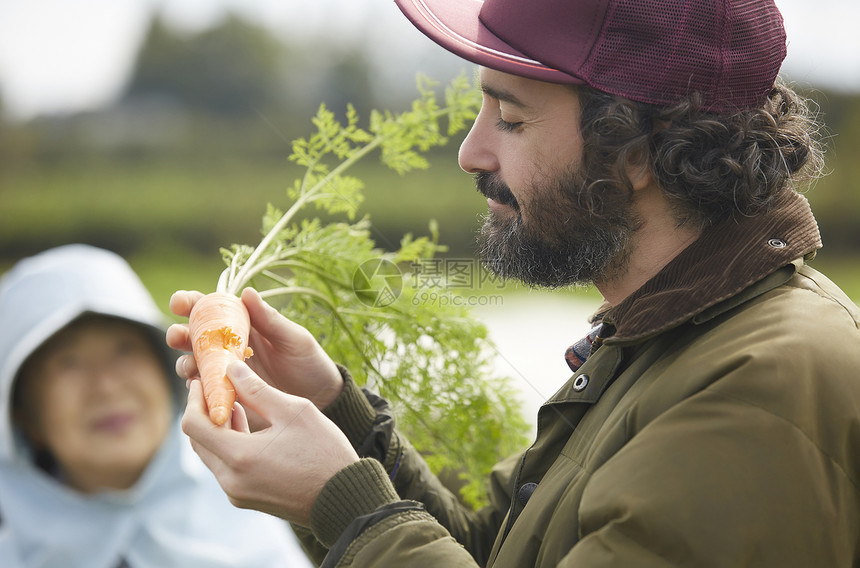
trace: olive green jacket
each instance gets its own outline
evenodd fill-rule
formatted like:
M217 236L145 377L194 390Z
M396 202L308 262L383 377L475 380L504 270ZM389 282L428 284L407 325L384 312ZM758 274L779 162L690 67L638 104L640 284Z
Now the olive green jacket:
M629 567L673 566L860 567L860 311L834 284L804 263L820 245L817 229L805 199L792 192L769 214L752 219L731 220L712 228L633 295L603 314L602 343L538 413L536 442L523 454L501 463L491 475L490 506L476 512L463 508L430 472L421 458L395 430L385 401L359 389L347 374L344 394L325 411L350 437L363 459L339 472L324 488L313 509L304 544L320 560L329 548L324 566L388 567Z

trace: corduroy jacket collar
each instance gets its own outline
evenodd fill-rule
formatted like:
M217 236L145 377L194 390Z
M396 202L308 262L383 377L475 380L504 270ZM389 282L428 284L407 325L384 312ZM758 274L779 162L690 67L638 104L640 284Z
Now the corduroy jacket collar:
M605 341L615 343L636 341L679 325L718 303L736 295L749 286L801 257L810 258L821 245L818 227L807 200L800 194L790 191L781 196L771 210L758 216L731 218L704 230L701 236L644 285L616 306L604 306L597 312L603 314L604 329L612 335Z

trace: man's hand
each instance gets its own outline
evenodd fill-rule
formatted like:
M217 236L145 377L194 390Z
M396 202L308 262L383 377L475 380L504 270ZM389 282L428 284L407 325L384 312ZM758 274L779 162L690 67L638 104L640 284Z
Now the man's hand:
M191 438L192 446L205 464L213 473L233 504L238 507L259 510L305 526L309 525L311 509L323 486L339 470L359 459L345 435L308 400L281 392L267 384L243 362L234 362L228 368L228 377L236 389L238 401L234 406L231 421L219 427L214 425L209 418L199 379L190 381L187 407L182 422L182 429ZM251 433L244 410L245 406L270 424L267 428Z
M269 384L283 391L312 401L319 409L323 409L339 395L343 387L342 378L335 364L309 332L304 328L286 318L266 303L254 289L246 288L243 292L241 298L249 313L251 325L249 344L255 354L246 363ZM204 294L194 291L178 291L171 297L169 305L171 311L178 316L187 317L193 306ZM167 344L173 348L190 352L191 346L187 324L174 324L167 330ZM189 354L179 358L176 365L177 373L184 378L195 378L198 372L193 356Z

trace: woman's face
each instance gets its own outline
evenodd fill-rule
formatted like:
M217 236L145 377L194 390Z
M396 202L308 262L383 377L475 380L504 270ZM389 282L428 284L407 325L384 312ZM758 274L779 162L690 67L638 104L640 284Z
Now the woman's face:
M163 441L170 427L172 412L172 401L167 377L159 356L144 330L134 324L111 318L92 316L77 320L62 330L35 353L22 374L21 422L27 437L37 448L47 450L56 460L66 483L84 493L103 489L127 489L136 482Z

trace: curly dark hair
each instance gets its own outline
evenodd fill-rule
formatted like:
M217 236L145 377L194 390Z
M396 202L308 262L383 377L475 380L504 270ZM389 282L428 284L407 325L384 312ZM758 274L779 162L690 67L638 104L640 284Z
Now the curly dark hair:
M823 157L819 126L807 101L779 79L761 107L729 114L714 114L701 109L700 97L694 96L672 107L663 107L635 102L587 87L578 87L581 110L581 128L585 146L583 164L590 177L585 197L593 206L613 195L628 195L633 189L628 174L630 165L647 166L673 206L679 223L715 224L731 215L753 216L767 209L783 191L794 190L797 182L815 179L822 169Z

